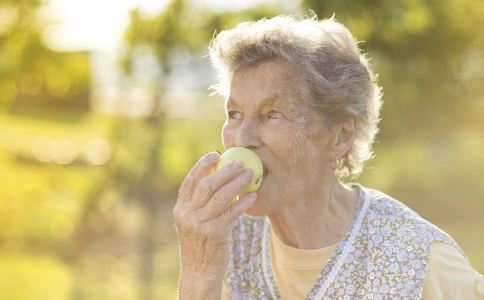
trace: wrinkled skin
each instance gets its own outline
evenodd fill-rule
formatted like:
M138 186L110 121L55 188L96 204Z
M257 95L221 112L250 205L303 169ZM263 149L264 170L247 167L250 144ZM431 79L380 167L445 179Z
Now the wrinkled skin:
M222 131L224 148L238 146L250 148L260 156L265 169L263 182L259 190L230 205L230 199L247 185L252 174L234 166L228 166L210 175L209 169L216 164L218 153L213 161L204 157L195 165L183 182L174 211L175 224L180 243L181 269L179 289L181 298L196 299L190 291L196 287L199 297L218 299L220 294L223 277L228 261L228 247L230 231L236 219L243 213L251 215L267 215L280 239L289 245L307 249L322 247L339 239L346 231L353 217L356 200L356 192L344 187L337 181L329 163L337 154L339 158L348 150L354 137L355 124L353 120L334 128L327 128L322 116L302 98L302 85L292 67L280 61L275 60L263 62L237 71L232 75L230 91L226 104L227 118Z
M335 154L340 157L349 150L355 134L355 122L351 119L339 126L329 127L322 114L313 108L304 98L304 83L300 81L295 70L289 64L276 60L272 60L234 72L231 83L230 94L226 102L227 120L223 128L223 141L225 148L240 146L252 149L261 157L265 170L262 186L257 192L257 201L245 213L251 215L267 215L276 233L286 244L300 248L319 248L339 240L345 233L353 217L356 204L356 192L341 185L337 180L333 170L329 165Z
M220 157L217 153L211 153L202 157L191 170L180 187L178 198L173 213L180 246L180 280L179 287L180 299L198 299L217 298L216 294L220 295L222 280L228 260L228 240L231 228L236 219L256 200L256 193L249 193L243 198L231 205L230 200L248 185L253 175L251 170L245 169L242 165L230 164L211 174L210 173Z
M268 173L264 178L262 186L257 193L259 200L251 207L247 213L253 215L262 215L274 212L287 202L303 194L306 188L319 185L324 162L332 159L332 154L325 150L327 144L330 137L323 125L322 117L313 109L301 99L299 84L298 80L292 72L287 71L292 69L285 64L271 61L237 72L233 75L230 95L226 103L227 115L227 120L223 128L223 142L225 148L240 146L250 148L258 153ZM282 192L283 187L289 188Z

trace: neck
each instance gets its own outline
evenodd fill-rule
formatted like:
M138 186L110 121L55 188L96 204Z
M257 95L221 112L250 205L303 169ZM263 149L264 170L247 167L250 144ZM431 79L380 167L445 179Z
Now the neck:
M341 240L349 229L356 212L357 198L357 191L348 187L344 186L334 179L330 184L320 184L318 189L311 191L299 196L297 201L292 201L291 205L282 208L278 211L272 214L268 215L272 227L277 236L284 244L301 249L316 249L325 247L333 244Z

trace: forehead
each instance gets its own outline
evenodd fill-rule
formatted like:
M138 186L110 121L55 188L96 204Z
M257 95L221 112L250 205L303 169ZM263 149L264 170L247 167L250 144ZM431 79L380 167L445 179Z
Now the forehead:
M277 60L273 60L264 62L235 71L232 75L230 86L230 92L227 101L227 105L236 104L240 104L241 101L246 102L277 102L288 105L295 105L299 104L301 91L300 83L294 68L288 64Z
M263 91L249 92L242 94L237 95L232 94L226 101L226 105L229 107L234 106L241 106L253 104L257 106L273 105L274 106L281 107L293 110L298 106L298 100L291 95L287 94L275 89L276 90L267 90Z

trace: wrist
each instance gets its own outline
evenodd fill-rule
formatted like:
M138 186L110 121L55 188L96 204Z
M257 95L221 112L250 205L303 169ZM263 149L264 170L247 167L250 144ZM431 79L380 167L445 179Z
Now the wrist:
M209 276L201 274L183 274L183 272L180 276L179 285L179 300L198 300L196 299L205 300L219 300L221 296L221 292L223 283L223 276L220 278L215 278L216 276Z

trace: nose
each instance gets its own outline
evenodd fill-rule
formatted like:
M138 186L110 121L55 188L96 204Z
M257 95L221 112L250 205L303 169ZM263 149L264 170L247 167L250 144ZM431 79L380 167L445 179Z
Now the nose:
M248 148L253 150L261 146L261 140L260 138L261 130L259 122L253 118L244 118L239 128L237 129L235 141L235 146L243 147Z

